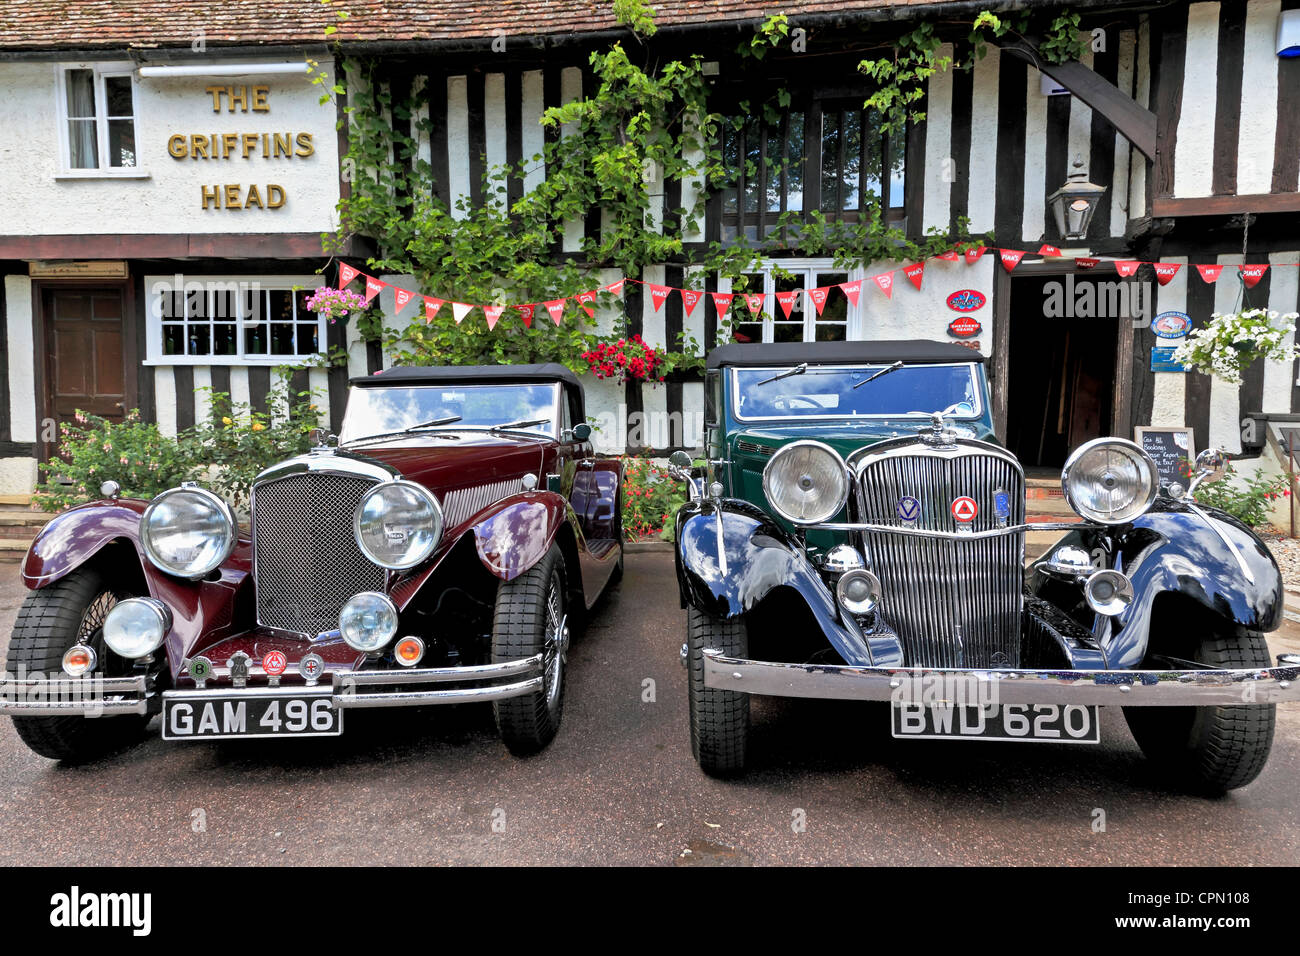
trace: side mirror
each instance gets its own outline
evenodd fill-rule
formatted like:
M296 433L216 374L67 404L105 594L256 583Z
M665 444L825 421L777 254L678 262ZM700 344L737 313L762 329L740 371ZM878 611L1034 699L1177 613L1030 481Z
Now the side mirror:
M588 440L592 433L592 426L588 423L584 422L576 425L570 430L575 441L583 442Z
M679 450L672 453L669 458L669 464L674 467L680 469L690 469L693 460L690 454L683 450Z
M670 475L675 478L686 481L691 489L693 498L696 483L691 473L693 458L687 451L679 450L672 453L668 459Z
M1209 448L1198 454L1195 460L1195 474L1185 494L1189 498L1201 483L1220 481L1226 475L1229 462L1227 456L1221 449Z

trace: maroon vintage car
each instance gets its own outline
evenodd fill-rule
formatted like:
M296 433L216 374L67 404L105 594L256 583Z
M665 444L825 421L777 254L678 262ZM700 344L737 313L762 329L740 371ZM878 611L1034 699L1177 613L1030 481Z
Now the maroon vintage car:
M353 382L340 437L263 471L252 488L249 527L241 527L225 500L191 482L148 501L120 498L109 481L105 500L75 508L53 519L33 543L22 572L31 593L18 614L0 687L0 706L29 747L46 757L85 760L143 731L152 715L161 713L164 739L338 735L347 709L492 701L501 737L515 754L536 752L554 737L561 717L570 629L622 570L621 466L594 456L580 383L563 365L396 368Z

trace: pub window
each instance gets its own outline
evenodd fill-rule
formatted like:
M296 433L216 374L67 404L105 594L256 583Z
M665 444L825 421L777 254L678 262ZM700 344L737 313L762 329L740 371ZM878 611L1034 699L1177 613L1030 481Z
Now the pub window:
M769 122L752 111L737 109L721 123L721 148L725 178L720 182L722 240L732 241L742 235L756 242L771 234L783 213L820 211L829 221L856 222L869 205L876 205L891 224L903 220L906 179L904 133L887 134L881 130L879 115L862 107L862 96L845 99L814 100L784 112L776 123Z
M849 280L849 273L834 268L830 260L794 262L787 260L766 264L761 271L746 274L745 287L723 288L729 284L724 278L720 283L720 290L765 294L763 311L757 315L752 313L742 295L737 295L727 313L732 320L731 335L736 342L773 343L844 341L852 338L850 327L856 311L838 285ZM826 301L820 315L804 290L829 286ZM775 298L775 293L799 290L788 318ZM726 341L726 336L720 332L719 343Z
M66 172L129 173L138 172L133 74L128 70L80 67L60 68L57 100L63 168Z
M306 309L306 300L319 277L268 277L172 276L145 278L149 298L148 363L166 365L281 364L316 357L326 351L325 317Z

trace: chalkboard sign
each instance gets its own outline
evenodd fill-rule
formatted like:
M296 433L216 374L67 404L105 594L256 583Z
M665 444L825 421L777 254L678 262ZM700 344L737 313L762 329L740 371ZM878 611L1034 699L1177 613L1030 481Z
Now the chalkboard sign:
M1184 470L1184 459L1195 459L1193 429L1183 427L1168 427L1140 426L1135 429L1135 441L1152 457L1157 467L1161 488L1176 482L1184 488L1188 486L1190 479Z

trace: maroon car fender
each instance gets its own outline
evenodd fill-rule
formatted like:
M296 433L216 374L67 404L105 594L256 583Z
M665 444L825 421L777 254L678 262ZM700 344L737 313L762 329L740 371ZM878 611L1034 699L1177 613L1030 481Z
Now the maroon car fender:
M199 638L209 638L229 629L235 594L248 575L251 563L248 539L242 538L215 578L195 583L163 573L146 559L139 538L139 520L149 502L132 499L86 503L56 516L41 530L28 551L21 571L24 584L32 590L46 587L93 560L100 551L115 543L125 542L133 549L149 595L165 602L173 613L173 625L165 644L173 677L183 661Z
M525 572L544 557L569 517L568 501L559 494L548 491L531 491L510 496L496 503L477 520L472 529L479 558L490 573L504 581L511 581Z

